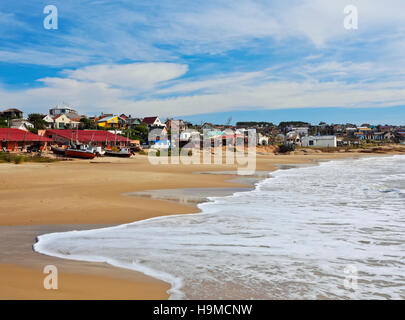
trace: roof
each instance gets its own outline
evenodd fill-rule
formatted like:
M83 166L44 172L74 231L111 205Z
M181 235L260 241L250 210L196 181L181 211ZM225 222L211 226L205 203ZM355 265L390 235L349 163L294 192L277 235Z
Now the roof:
M46 134L58 135L59 136L69 140L73 138L75 141L77 137L80 142L103 142L107 141L128 142L131 141L122 136L113 134L107 131L101 130L75 130L53 129L46 130Z
M52 140L48 138L37 135L27 131L13 128L0 128L0 140L3 141L34 141L51 142Z
M145 117L142 122L146 124L154 124L154 123L158 118L157 116L155 117Z
M334 139L337 137L333 135L328 135L326 136L307 136L303 137L303 139L306 138L306 139L317 140L325 140Z
M28 120L24 119L13 119L9 122L12 124L23 123L27 123L31 124Z
M111 116L106 116L102 118L101 118L96 122L105 122L110 121L117 117L118 116L114 116L115 115Z
M21 113L23 112L19 110L14 108L12 108L2 111L3 113L6 112L17 112Z

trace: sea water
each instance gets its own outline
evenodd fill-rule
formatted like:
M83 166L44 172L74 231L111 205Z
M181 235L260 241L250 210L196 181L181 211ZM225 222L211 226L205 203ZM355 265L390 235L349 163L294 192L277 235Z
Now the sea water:
M116 266L136 270L171 283L171 299L405 299L405 156L337 160L321 163L316 166L275 171L252 191L236 193L231 196L214 198L200 205L201 213L195 214L161 217L115 227L88 231L76 231L43 235L35 245L37 252L68 259L106 262Z

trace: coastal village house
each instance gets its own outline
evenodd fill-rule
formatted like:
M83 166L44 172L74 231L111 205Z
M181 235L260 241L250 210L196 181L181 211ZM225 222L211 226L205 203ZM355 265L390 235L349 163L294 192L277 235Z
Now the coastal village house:
M155 127L157 128L151 128L151 130L148 136L148 143L149 145L153 145L157 143L158 141L167 140L168 138L168 132L166 128L165 127L161 128Z
M79 127L80 121L81 116L77 112L77 111L65 104L58 106L49 110L49 114L42 119L46 122L46 127L52 129L74 129Z
M51 115L46 115L43 119L46 123L46 127L52 129L73 129L78 128L78 127L80 123L81 122L72 120L65 114L60 114L52 117Z
M127 127L133 129L140 125L142 123L142 119L140 118L135 118L129 117L126 119Z
M10 121L10 128L12 128L21 130L30 131L28 130L34 128L34 125L28 121L24 119L14 119Z
M142 123L147 125L149 128L154 127L165 127L166 125L160 121L159 117L155 116L156 117L145 117L142 122Z
M187 128L183 120L181 120L167 119L165 123L167 129L169 130L181 132L186 130Z
M22 119L23 117L23 112L17 109L13 108L5 110L1 112L0 111L0 116L1 118L10 119Z
M58 106L49 110L49 115L53 118L60 115L64 115L71 120L77 122L79 122L81 117L77 112L77 111L69 107L68 105L64 104L65 105Z
M257 135L257 144L260 145L265 146L269 144L269 137L266 136L259 132Z
M304 147L337 147L337 140L336 136L306 136L301 138L301 145Z
M301 145L301 137L299 133L295 131L290 131L292 132L288 132L285 139L287 143L297 145Z
M50 139L55 143L59 145L68 145L71 143L79 143L88 144L90 143L94 146L100 146L108 149L114 146L126 146L130 144L130 140L126 138L121 136L107 131L101 130L61 130L49 129L45 131L45 136Z
M52 142L52 140L46 137L43 137L24 130L21 130L13 128L0 128L0 132L1 150L4 151L23 151L30 147L34 146L40 148L45 148L48 143Z
M126 122L125 119L121 118L120 116L114 115L107 115L109 116L104 116L97 120L97 124L99 127L108 128L112 128L117 129L125 127Z

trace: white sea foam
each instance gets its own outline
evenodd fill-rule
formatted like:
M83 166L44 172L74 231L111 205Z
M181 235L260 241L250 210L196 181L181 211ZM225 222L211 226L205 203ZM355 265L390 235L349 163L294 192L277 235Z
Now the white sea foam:
M341 160L322 163L318 166L277 171L271 174L272 177L259 183L253 191L237 193L231 196L211 199L208 203L200 204L201 214L184 215L161 217L111 228L50 234L41 236L34 247L36 251L61 258L105 262L121 267L136 270L171 283L171 299L224 299L231 298L248 299L252 298L299 299L323 298L354 299L405 298L405 156L394 156L353 160ZM345 266L354 265L358 270L358 289L348 290L344 288Z

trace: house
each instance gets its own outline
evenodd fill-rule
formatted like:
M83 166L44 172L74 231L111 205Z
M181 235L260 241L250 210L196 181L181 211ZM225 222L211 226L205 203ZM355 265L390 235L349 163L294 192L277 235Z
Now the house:
M336 147L337 145L337 140L336 136L306 136L301 138L301 145L304 147Z
M43 119L44 120L46 124L45 123L46 128L49 128L50 129L54 127L54 120L50 115L46 115Z
M188 130L181 132L179 137L180 141L189 141L193 139L196 140L198 139L198 141L200 140L200 136L201 136L200 132L199 132L195 130L188 129Z
M399 130L396 134L397 141L399 141L399 143L403 145L404 143L405 145L405 130L404 132L400 131Z
M166 128L165 127L163 128L155 128L150 131L148 137L148 141L150 145L153 145L156 141L163 140L167 139L168 135L168 132Z
M70 119L70 120L78 122L78 120L79 122L81 117L77 112L77 111L69 107L69 106L65 104L61 106L58 106L49 110L49 113L50 117L55 118L55 117L60 115L64 115Z
M22 130L29 131L30 128L34 128L34 125L28 121L24 119L12 119L10 122L10 128L12 128Z
M126 121L131 117L124 114L121 114L119 117Z
M126 120L127 126L132 129L136 128L138 126L142 123L142 119L138 118L136 118L128 117Z
M357 129L358 131L354 133L355 137L356 137L361 140L369 140L373 139L373 137L372 128L371 128L364 126L362 127L358 127Z
M225 126L215 125L211 123L204 123L201 127L202 130L224 130L225 128Z
M260 145L265 146L269 144L269 137L266 136L259 132L257 135L257 144ZM242 133L243 135L244 137L244 132ZM236 134L238 134L237 132Z
M106 116L101 118L97 121L97 125L100 127L109 128L121 128L125 127L126 123L125 120L118 116L111 115L113 116Z
M65 114L60 114L52 117L51 115L47 115L42 119L46 122L46 126L47 128L58 129L77 129L80 123L81 122L72 120Z
M393 141L395 138L395 134L393 132L389 131L387 132L385 132L384 135L384 140Z
M305 136L308 135L309 129L308 127L298 127L296 128L291 128L291 131L296 133L301 136Z
M22 119L23 117L23 112L17 109L13 108L5 110L1 112L0 113L0 117L7 119Z
M181 120L167 119L165 123L167 129L168 128L169 130L181 132L186 130L186 126L183 120Z
M165 127L166 125L160 121L159 117L155 116L156 117L145 117L142 122L142 123L147 125L149 127Z
M395 135L391 132L376 132L372 135L374 140L380 141L384 141L391 140L395 138Z
M301 145L301 138L300 133L299 135L296 131L292 131L288 133L287 132L286 138L286 142L290 144L299 145Z
M72 142L78 142L86 144L90 143L94 146L100 146L106 148L119 145L120 146L124 146L129 144L130 140L124 137L102 130L66 130L48 129L44 132L46 137L52 139L53 142L59 145L68 145Z
M27 149L25 148L31 147L46 148L47 144L53 141L49 138L40 136L27 131L13 128L0 128L0 132L1 150L14 151L23 151Z

